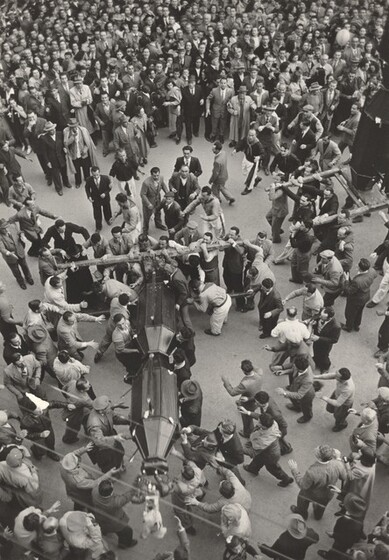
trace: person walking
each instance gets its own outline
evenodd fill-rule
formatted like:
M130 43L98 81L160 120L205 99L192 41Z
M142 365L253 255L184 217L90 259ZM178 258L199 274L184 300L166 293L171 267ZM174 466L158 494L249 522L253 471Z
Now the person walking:
M336 459L334 449L328 445L324 444L315 448L314 453L316 460L307 470L303 476L300 472L297 463L293 460L288 461L292 474L300 490L297 500L297 506L293 505L290 508L293 513L301 515L306 520L308 516L308 509L310 504L312 504L314 517L317 521L322 518L328 504L334 496L331 486L335 485L339 480L346 481L348 475L343 462Z
M292 381L287 390L281 388L277 389L277 392L286 398L290 399L291 403L286 406L292 411L302 412L302 416L297 419L297 422L301 424L309 422L312 418L313 414L312 409L312 404L315 397L315 392L313 386L313 376L308 357L303 355L298 355L295 359L293 365Z
M208 183L211 185L213 195L214 194L220 201L222 193L231 206L236 200L231 195L225 185L228 179L227 160L227 155L226 151L222 149L222 145L220 141L216 141L213 145L212 151L215 155L213 165L212 173Z
M332 429L333 432L338 432L344 429L348 426L346 419L353 404L355 392L355 386L349 369L345 368L341 368L334 373L328 373L314 376L314 380L329 380L336 379L336 387L330 397L323 396L320 390L316 393L316 397L327 403L326 411L334 414L335 425Z
M18 231L15 225L9 225L7 221L3 217L0 220L0 251L4 259L18 283L23 290L27 289L26 287L26 283L33 285L34 281L30 270L26 260L24 245L25 238L22 232Z
M87 179L85 185L85 189L88 200L92 203L93 209L93 214L95 221L97 232L101 231L102 227L102 213L108 225L112 224L112 213L110 201L110 192L112 189L112 182L110 177L106 175L101 175L99 167L94 166L91 168L92 176Z
M280 535L271 547L264 544L259 544L260 551L267 556L276 560L279 558L287 558L291 560L304 560L308 548L319 541L319 535L312 528L308 527L303 517L298 514L293 514L288 517L288 523L287 530Z
M262 413L259 417L258 424L250 435L250 441L246 443L244 450L245 454L249 455L252 459L251 464L242 466L245 471L257 476L261 468L265 466L269 473L279 480L278 486L285 487L292 483L293 479L279 466L279 461L281 456L279 440L282 435L275 420L270 414Z
M148 236L150 218L154 213L154 219L156 228L166 231L167 227L162 223L161 212L161 191L167 193L168 189L158 167L153 167L150 171L150 176L143 181L141 189L141 194L143 214L143 233Z
M274 282L269 278L266 278L262 281L260 290L261 292L258 304L259 318L259 330L263 330L259 337L259 338L263 339L271 336L271 332L276 325L278 321L279 316L283 309L282 299L280 294L274 286Z
M335 319L335 313L333 307L324 307L317 318L312 321L312 333L310 338L313 342L313 359L317 368L323 373L327 372L331 366L330 353L333 347L339 340L341 332L341 327Z
M250 360L245 359L241 363L241 370L244 375L239 384L235 387L227 380L225 376L221 377L224 387L231 397L239 396L239 400L237 401L238 407L242 407L248 411L255 411L257 404L254 397L261 390L263 381L263 372L260 368L256 370ZM252 417L242 412L243 431L238 434L247 439L254 428Z

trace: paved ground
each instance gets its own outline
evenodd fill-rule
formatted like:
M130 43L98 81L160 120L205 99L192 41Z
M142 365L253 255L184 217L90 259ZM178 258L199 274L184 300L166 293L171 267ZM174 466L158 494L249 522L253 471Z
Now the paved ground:
M256 311L243 315L232 311L222 337L210 340L202 331L207 325L207 315L193 313L196 329L197 363L193 369L194 377L200 381L204 392L203 425L212 429L221 418L231 417L240 423L233 401L223 388L220 379L222 374L235 381L239 380L239 363L244 358L248 358L265 371L264 388L270 392L279 385L279 380L268 371L269 354L263 350L264 343L258 339ZM346 366L350 368L357 384L356 405L375 395L377 379L372 355L376 347L376 334L381 321L373 310L366 310L360 333L344 334L332 353L334 367ZM247 486L253 496L253 510L251 516L255 541L271 543L284 529L290 505L294 503L298 490L295 483L286 489L277 488L275 479L265 471L257 478L246 475ZM322 401L314 402L314 419L307 425L297 425L295 413L284 409L285 401L277 396L289 424L289 440L293 443L294 453L280 461L285 467L288 458L295 458L303 471L313 460L313 448L320 443L328 442L348 454L348 435L357 422L355 417L350 419L348 431L337 434L331 433L332 419L326 412ZM259 229L269 229L264 216L270 205L262 186L271 182L267 177L250 196L240 197L243 182L240 168L241 154L229 158L230 188L237 201L233 208L223 203L227 226L238 225L244 238L253 236ZM60 199L52 187L47 187L37 164L22 162L26 180L37 190L39 205L71 221L85 225L90 231L94 230L91 207L83 189L64 190L64 196ZM115 400L129 388L122 383L122 370L111 349L96 367L93 363L93 353L87 350L85 362L92 364L91 378L97 394L107 394ZM193 558L221 557L223 549L218 527L219 517L215 515L196 522L199 536L191 538ZM119 558L151 558L159 551L168 550L175 546L174 522L169 499L161 507L169 532L163 541L148 539L129 552L119 552ZM23 317L27 301L42 295L35 259L29 259L37 283L26 292L20 290L5 264L1 265L1 278L6 282L10 299L15 303L15 316ZM356 258L369 255L384 235L380 219L375 215L355 226ZM64 493L57 466L46 458L39 464L45 496L44 505L50 505L54 499L60 499L64 510L71 506ZM158 139L159 146L150 153L150 166L159 165L166 180L170 176L176 157L181 154L181 147L166 139L167 131L162 131ZM388 489L388 471L379 465L373 502L367 520L367 528L373 524L387 507ZM202 139L194 139L194 155L200 157L204 171L200 183L203 187L210 176L212 161L211 145ZM324 531L331 531L334 521L332 514L337 508L335 501L319 524L310 518L309 522L323 537L320 548L326 548L330 542ZM287 281L290 275L288 266L280 266L275 270L281 293L285 295L295 286ZM63 427L59 412L53 411L52 416L58 441L57 448L59 453L67 452L72 448L61 443ZM131 505L128 509L136 538L141 528L142 506ZM140 461L137 455L122 478L124 486L132 482L139 471ZM215 473L209 472L210 483L207 500L212 501L218 494L218 481ZM0 393L0 406L14 411L17 407L6 390ZM102 173L108 172L114 155L101 160ZM92 325L93 336L96 341L102 336L103 327ZM337 302L337 317L343 320L344 299ZM171 461L171 473L178 473L179 463L174 457ZM0 217L12 215L11 210L1 205ZM136 447L129 441L125 446L129 456ZM314 558L316 548L312 547L307 558ZM337 192L343 202L344 194L338 186ZM109 230L106 225L102 234L109 236ZM50 225L49 220L43 219L45 227ZM329 381L327 392L331 393L332 387ZM50 396L56 396L53 388Z

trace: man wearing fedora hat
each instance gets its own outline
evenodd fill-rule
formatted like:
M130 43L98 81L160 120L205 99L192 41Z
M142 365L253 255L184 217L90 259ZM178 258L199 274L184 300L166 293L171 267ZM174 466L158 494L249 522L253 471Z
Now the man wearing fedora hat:
M5 261L22 289L26 289L25 281L33 286L34 281L30 270L26 260L25 249L25 242L26 240L23 233L18 231L15 225L8 223L6 219L2 218L0 220L0 251ZM23 279L22 272L24 276Z
M34 325L30 325L27 329L27 340L29 343L30 347L38 361L41 363L42 367L43 376L46 371L50 376L56 379L53 367L54 361L57 355L57 349L47 331L43 325L36 324Z
M322 88L319 83L316 81L311 83L309 87L309 91L303 95L301 101L301 105L309 105L313 107L312 113L316 116L320 115L323 111L324 103L323 95L321 91Z
M83 172L85 182L90 175L90 167L98 164L96 149L95 145L88 131L85 127L79 125L76 118L73 117L69 119L67 126L63 132L66 161L69 172L75 174L75 182L76 188L80 188L81 184L81 169Z
M68 177L66 163L63 140L63 133L59 131L56 131L56 125L49 121L47 121L42 133L41 140L46 149L46 153L48 161L48 168L50 169L55 188L58 194L62 197L63 191L63 185L67 188L71 188Z
M288 524L287 529L277 539L271 547L261 543L259 546L262 553L272 558L288 558L292 560L304 560L308 548L312 545L316 544L319 540L319 535L313 529L308 527L303 517L298 514L293 514L287 517Z
M201 424L201 419L203 395L199 384L196 380L187 379L181 384L180 393L181 394L179 399L181 412L180 423L183 428L191 425L200 426Z
M232 97L227 104L227 109L231 116L230 121L230 133L229 131L230 146L234 147L242 138L247 136L250 126L252 115L256 108L256 105L254 101L247 93L247 88L245 85L241 85L238 90L238 94Z

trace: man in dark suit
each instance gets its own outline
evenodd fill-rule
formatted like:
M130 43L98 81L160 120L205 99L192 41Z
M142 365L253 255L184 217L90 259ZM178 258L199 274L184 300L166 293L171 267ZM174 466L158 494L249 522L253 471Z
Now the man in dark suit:
M266 278L262 281L260 298L258 303L259 319L259 326L262 331L260 338L267 338L271 336L272 329L276 326L279 316L283 309L282 299L280 293L274 287L274 283L270 278Z
M311 155L312 151L316 145L316 140L315 135L312 131L310 127L310 120L302 119L292 142L292 146L293 152L303 165Z
M191 75L189 78L189 84L182 89L182 98L181 105L184 124L185 122L186 137L188 144L192 144L192 136L198 137L200 120L202 109L204 102L202 88L198 85L196 85L196 77Z
M199 187L197 179L192 173L190 173L187 165L183 165L178 173L173 173L173 174L169 181L169 189L174 192L175 198L183 211L188 205L199 193Z
M3 218L0 221L0 251L5 261L11 270L19 285L22 289L26 289L25 279L30 284L34 284L32 276L26 260L25 252L22 235L14 225L8 225L8 221ZM24 272L25 281L21 273L21 272Z
M312 404L315 397L315 392L313 386L313 374L310 366L309 357L306 355L297 355L293 363L292 370L292 380L287 390L281 388L277 389L277 392L286 398L290 399L291 404L286 407L303 413L297 420L298 423L305 423L310 421L313 415L312 408Z
M313 359L317 367L321 373L327 372L331 365L331 361L329 357L333 345L338 342L341 331L341 327L336 320L334 316L334 308L325 306L313 324L313 332L310 339L313 340Z
M150 171L150 176L144 180L141 189L141 193L143 216L143 233L148 235L150 219L154 212L154 215L155 224L158 229L167 230L167 227L162 223L161 214L161 191L168 192L168 189L158 167L153 167Z
M105 92L101 94L101 101L96 105L95 114L95 118L100 127L101 132L102 136L103 150L103 157L107 156L109 152L109 144L113 137L113 116L114 106L109 97L108 93Z
M63 133L59 131L56 131L56 125L49 121L47 121L41 139L46 149L46 153L48 160L48 167L50 168L56 191L61 197L63 194L63 185L67 188L72 188L68 181L66 162L63 141Z
M180 205L174 199L175 195L173 191L168 191L165 195L164 199L162 201L161 206L164 212L165 223L169 233L169 237L173 239L175 235L182 227L185 219L182 213Z
M365 306L370 299L371 295L370 289L378 273L372 268L368 259L362 257L358 264L358 269L356 275L351 279L346 291L347 291L347 297L345 311L346 324L341 328L347 332L355 331L359 331L363 312Z
M195 177L199 177L202 173L202 169L200 161L197 157L192 156L193 151L192 147L188 145L183 147L182 152L183 150L183 156L177 158L175 164L174 168L174 172L179 172L182 166L184 165L188 166L189 170Z
M52 183L52 175L51 170L48 166L48 160L44 144L39 137L43 134L47 120L38 116L33 110L30 110L27 115L27 120L24 127L24 134L28 141L33 151L36 155L43 171L49 187Z
M86 228L70 222L65 222L61 219L57 219L54 224L55 225L49 227L42 239L42 245L47 246L54 239L54 249L60 249L65 251L69 254L73 254L77 243L72 234L79 234L83 236L86 242L90 237L89 233Z
M96 231L101 231L102 227L102 212L107 223L107 224L111 224L112 220L112 214L110 202L110 192L112 188L111 178L109 176L100 174L100 170L97 166L93 166L91 169L92 176L87 179L85 185L85 190L89 201L92 202L93 208L93 213L96 225Z
M68 120L70 117L70 112L67 106L61 102L61 98L59 92L58 87L55 83L51 85L46 98L46 109L45 114L46 118L52 122L57 125L57 131L63 131L67 124Z

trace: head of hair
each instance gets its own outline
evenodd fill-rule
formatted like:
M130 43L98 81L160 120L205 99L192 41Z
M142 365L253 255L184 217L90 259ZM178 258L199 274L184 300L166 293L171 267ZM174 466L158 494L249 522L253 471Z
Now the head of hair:
M182 473L182 477L186 480L193 480L194 476L195 478L195 473L193 469L190 465L185 462L183 465Z
M224 498L229 499L233 497L235 493L235 490L233 485L230 481L226 480L224 480L219 484L219 489L220 493Z
M240 229L236 226L232 226L231 225L230 230L235 231L236 235L239 235L240 231Z
M49 283L50 286L55 288L61 285L62 285L62 281L60 277L55 275L50 278Z
M218 140L216 140L213 144L214 148L218 150L218 151L222 150L222 143Z
M119 323L124 317L124 315L120 313L118 313L114 315L113 320L115 324Z
M361 258L358 264L358 266L361 271L365 271L369 270L371 265L370 264L369 260L365 258Z
M273 280L272 280L269 278L265 278L262 282L262 287L265 287L263 288L268 289L273 288L274 284Z
M55 227L60 228L58 227L63 227L65 225L65 221L62 219L57 219L54 223Z
M268 393L264 391L260 391L255 394L255 400L260 404L265 404L269 402L270 397Z
M100 233L96 232L91 235L91 242L92 244L96 244L100 242L101 241L101 237Z
M128 304L130 301L130 297L128 293L124 292L120 294L119 293L118 299L119 303L123 306L128 305Z
M243 359L241 363L241 368L244 373L249 373L253 371L254 367L251 361L247 359Z
M89 383L87 379L81 377L81 378L76 381L76 389L79 391L85 391L89 387Z
M324 307L322 311L330 318L334 317L335 313L334 308L329 306L328 307Z
M41 304L41 300L37 299L33 299L35 300L31 300L28 304L28 307L34 312L38 312Z
M307 356L305 355L297 355L294 361L294 364L297 370L301 372L306 370L308 368L309 364L309 360Z
M58 354L58 358L60 362L64 364L68 362L70 358L70 356L67 350L61 350Z
M107 497L111 495L113 491L113 485L111 481L107 479L102 481L101 481L98 487L99 494L104 497Z
M274 421L273 417L270 414L266 413L262 413L259 418L259 420L262 426L269 428L273 425Z
M121 233L122 232L122 228L120 226L116 226L111 229L111 234L113 235L117 233Z
M297 315L297 308L295 306L291 306L286 309L286 313L288 317L293 318L295 318Z
M94 172L100 171L100 168L97 166L92 166L91 169L92 174Z
M160 168L158 167L153 167L152 169L151 167L150 173L152 174L160 172Z
M211 194L212 192L211 188L208 186L204 186L201 190L202 193Z
M342 369L341 367L338 371L342 379L343 380L345 381L351 378L351 373L349 369L344 367Z
M370 448L366 446L361 448L361 452L360 461L363 466L370 467L374 465L376 461L376 455L374 451Z
M25 530L31 532L36 531L39 529L40 525L40 518L38 514L33 512L25 516L23 520L23 526Z
M306 286L308 293L312 294L316 291L317 287L313 283L310 283L306 284Z
M125 203L127 200L127 196L123 193L118 193L115 198L116 201L120 203Z

